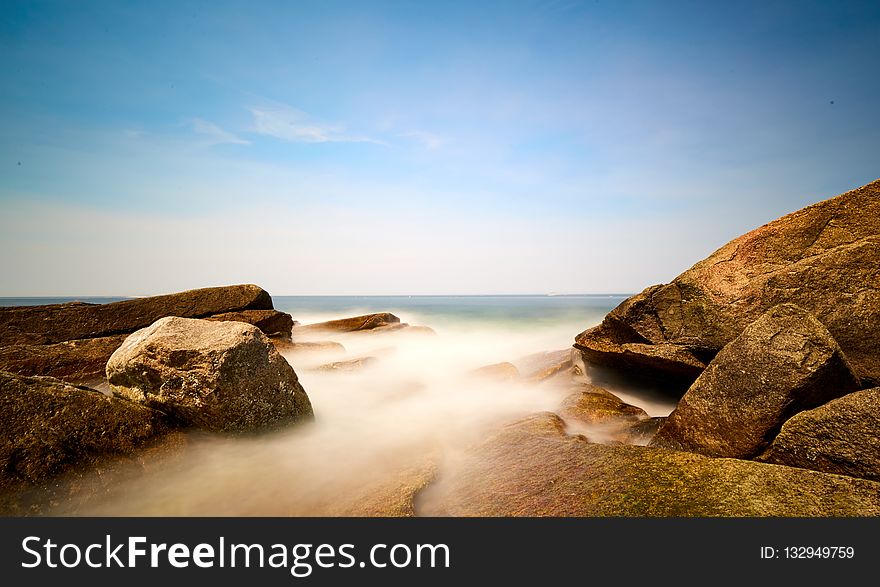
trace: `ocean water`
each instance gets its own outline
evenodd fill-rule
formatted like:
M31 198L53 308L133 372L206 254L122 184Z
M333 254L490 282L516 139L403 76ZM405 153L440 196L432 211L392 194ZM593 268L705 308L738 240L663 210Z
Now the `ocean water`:
M383 495L379 488L407 481L413 471L429 467L437 476L455 465L458 456L496 427L536 412L557 410L571 388L569 384L536 384L523 379L493 379L474 375L475 368L510 361L526 376L537 353L569 350L576 334L596 324L626 295L535 296L273 296L275 308L288 312L302 324L375 312L392 312L404 322L431 327L436 334L398 332L313 335L310 340L335 342L343 346L324 351L284 353L314 405L315 421L270 434L244 437L188 432L181 447L146 458L142 467L103 470L90 481L77 481L79 487L98 487L59 502L53 513L79 515L331 515L363 513L362 504ZM648 389L615 386L614 381L601 384L652 415L666 415L675 402ZM350 370L325 368L329 363L369 358L364 365ZM35 299L0 300L0 304L33 304ZM593 440L601 441L601 430L586 430ZM70 298L41 298L39 303L56 303Z

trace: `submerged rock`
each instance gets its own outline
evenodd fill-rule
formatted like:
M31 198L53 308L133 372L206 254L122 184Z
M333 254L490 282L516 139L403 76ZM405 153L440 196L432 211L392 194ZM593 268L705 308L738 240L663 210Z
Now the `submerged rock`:
M587 360L633 369L662 378L695 378L700 369L699 362L708 360L770 308L786 301L798 305L817 317L844 350L857 375L870 382L880 383L880 354L875 338L866 334L880 331L880 180L777 219L732 241L667 284L650 287L615 308L600 325L579 335L575 346L583 351Z
M50 376L75 381L79 381L104 376L106 364L112 354L122 343L128 335L116 335L112 336L69 341L47 345L13 345L0 347L0 369L17 374L36 376Z
M584 437L566 435L564 421L545 412L508 425L468 452L458 462L441 470L437 481L419 496L419 514L430 516L644 516L656 517L705 516L747 517L752 516L880 516L880 483L794 468L732 459L716 459L693 454L640 446L614 446L589 443Z
M314 371L333 372L349 372L360 371L366 367L374 364L378 361L377 357L368 356L342 361L338 361L318 366L313 368Z
M712 456L751 458L760 453L774 437L784 422L800 411L816 407L832 399L859 389L859 380L852 372L843 352L822 324L803 309L791 304L783 304L773 308L749 326L720 352L684 395L676 408L651 441L651 445L690 451Z
M105 304L92 304L74 303L19 307L0 308L0 346L15 345L40 345L80 339L102 337L130 332L148 326L160 318L171 316L199 318L227 312L243 310L272 310L272 299L267 292L255 285L236 285L192 290L173 294L134 299Z
M880 481L880 387L852 393L831 401L817 408L799 413L787 421L768 449L758 460L762 461Z
M0 491L18 490L46 482L72 469L91 466L108 457L127 454L170 429L165 415L147 407L123 399L110 397L86 387L72 385L51 377L27 377L0 371L0 418L4 424L0 428ZM0 510L10 506L5 499L0 501Z
M345 353L345 348L342 344L331 341L295 342L280 339L273 339L272 342L279 351L283 353L298 354Z
M278 426L297 420L313 418L311 404L293 369L257 327L238 322L218 322L170 317L159 320L149 327L133 333L111 357L107 365L107 376L114 393L168 413L181 423L215 431L250 431Z
M520 377L520 373L516 366L508 362L487 365L473 370L469 374L474 377L492 380L502 382L518 380Z

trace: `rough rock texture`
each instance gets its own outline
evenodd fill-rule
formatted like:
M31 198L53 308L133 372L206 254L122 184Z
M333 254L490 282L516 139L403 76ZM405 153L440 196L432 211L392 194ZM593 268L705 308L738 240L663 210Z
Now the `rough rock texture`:
M623 426L649 418L647 414L642 408L628 404L612 393L600 387L588 384L581 384L563 400L559 410L559 415L567 420L571 419L591 425L615 422L619 423Z
M345 347L341 344L336 342L328 341L300 342L293 342L281 339L271 339L277 350L283 353L298 354L341 353L345 353Z
M520 378L520 373L516 366L508 362L493 364L484 366L471 371L470 375L474 377L489 379L502 382L517 380Z
M115 336L77 340L45 345L13 345L0 347L0 369L22 375L49 376L75 381L80 381L96 377L103 377L107 361L112 354L122 343L128 335L113 335Z
M318 332L348 332L368 330L400 324L400 319L396 316L390 313L377 313L335 320L319 323L303 325L298 325L294 330L295 335Z
M690 451L712 456L751 458L760 453L775 436L784 422L800 411L813 408L835 398L859 389L859 384L840 348L822 324L806 311L792 304L782 304L773 308L749 326L720 352L685 394L666 422L653 438L651 445Z
M786 422L768 449L758 460L832 473L880 481L880 388L872 388L843 396L817 408L799 413Z
M107 363L107 377L115 393L163 411L182 423L216 431L248 431L281 425L294 420L312 417L311 404L293 369L256 327L238 322L215 322L173 317L168 317L130 335Z
M328 372L352 372L359 371L369 366L375 364L379 359L376 357L368 356L342 361L332 362L315 367L310 370Z
M107 396L86 387L74 386L51 377L27 377L0 371L0 456L0 492L42 483L76 466L93 465L105 457L127 453L169 429L164 414L133 402Z
M438 481L420 494L419 514L431 516L738 516L880 516L880 483L794 468L732 459L715 459L687 453L637 446L613 446L588 443L584 437L566 435L562 419L544 412L508 426L468 452L459 463L441 470Z
M589 360L614 362L622 344L629 343L653 346L671 344L693 354L699 360L708 360L769 308L784 302L797 304L816 316L838 341L859 377L880 384L880 354L875 337L865 334L880 332L880 179L865 186L792 213L733 240L666 285L653 286L622 303L608 315L602 325L579 335L575 346L585 351ZM656 365L648 348L632 348L628 364L664 378L665 365Z
M519 367L521 373L524 373L524 378L529 381L535 383L546 381L566 372L570 372L573 368L572 355L572 349L568 348L557 351L551 351L533 354L519 359L516 363Z
M623 444L631 444L644 446L649 444L656 433L665 422L668 417L662 416L660 417L653 417L635 422L629 426L623 431L622 440Z
M205 320L216 321L237 321L253 325L260 329L263 333L269 336L278 336L286 338L290 338L294 322L290 314L274 310L241 310L243 311L221 313L206 317Z
M574 347L581 351L584 359L589 363L617 369L636 375L642 375L663 381L673 385L688 384L696 379L705 367L705 364L687 349L672 344L664 343L652 344L642 340L625 330L614 325L612 313L598 326L578 335Z
M220 313L249 309L272 310L272 300L267 292L255 285L236 285L235 286L204 288L166 295L127 300L108 304L93 304L73 303L36 306L0 308L0 346L17 344L32 345L49 344L79 339L101 337L130 332L148 326L160 318L168 316L205 317Z

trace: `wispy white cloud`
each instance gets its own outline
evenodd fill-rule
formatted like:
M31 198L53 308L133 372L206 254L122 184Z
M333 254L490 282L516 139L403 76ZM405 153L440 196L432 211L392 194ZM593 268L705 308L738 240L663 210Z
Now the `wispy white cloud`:
M232 133L222 129L217 125L208 121L198 118L196 118L191 121L192 128L194 132L203 137L205 141L212 145L221 144L250 144L250 141L241 138Z
M294 108L282 104L262 107L253 107L249 109L253 117L251 132L291 142L321 143L336 142L367 143L386 145L383 141L368 136L349 133L345 125L340 123L327 123L315 120L306 113Z
M398 136L404 138L414 140L426 149L437 149L448 143L448 139L432 133L424 131L408 131L410 132L399 133Z

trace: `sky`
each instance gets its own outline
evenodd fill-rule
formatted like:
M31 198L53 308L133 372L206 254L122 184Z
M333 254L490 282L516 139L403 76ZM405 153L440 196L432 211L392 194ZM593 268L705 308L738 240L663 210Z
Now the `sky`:
M257 283L275 295L596 293L633 292L671 279L727 241L774 218L880 178L880 5L876 2L702 2L601 0L332 2L52 2L4 0L0 13L0 296L147 295L230 283Z

